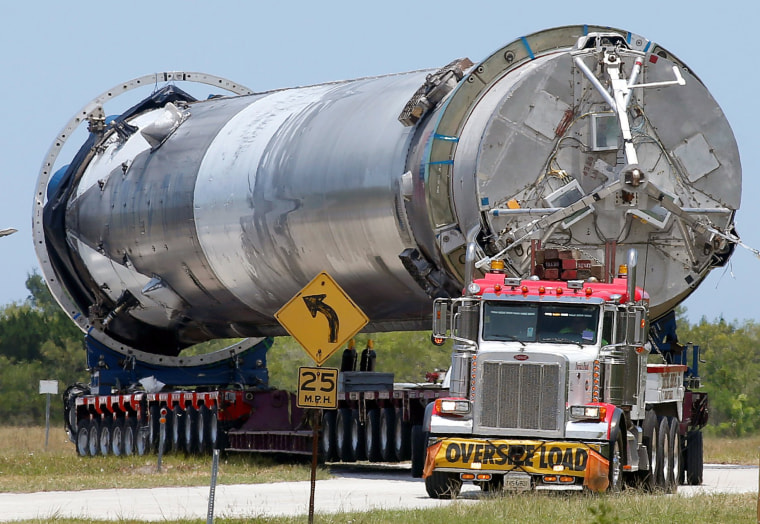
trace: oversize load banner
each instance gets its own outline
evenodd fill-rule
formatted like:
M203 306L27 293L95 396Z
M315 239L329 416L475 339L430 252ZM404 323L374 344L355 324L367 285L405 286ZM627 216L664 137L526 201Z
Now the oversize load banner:
M435 469L444 469L451 468L458 469L498 471L524 471L528 473L543 474L561 473L566 475L583 476L588 460L589 450L599 452L601 446L597 444L589 444L574 442L551 442L514 440L442 439L435 457Z

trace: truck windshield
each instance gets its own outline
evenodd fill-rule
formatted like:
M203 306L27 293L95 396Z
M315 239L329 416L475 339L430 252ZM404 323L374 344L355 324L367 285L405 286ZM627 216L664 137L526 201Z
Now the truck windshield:
M510 303L499 301L486 301L483 314L483 340L500 341L541 342L591 345L597 342L599 307L586 305L537 303Z

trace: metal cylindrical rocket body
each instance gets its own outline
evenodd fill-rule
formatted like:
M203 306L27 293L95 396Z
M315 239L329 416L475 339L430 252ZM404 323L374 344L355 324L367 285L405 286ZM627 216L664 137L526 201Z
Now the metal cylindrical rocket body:
M62 305L87 329L94 328L126 346L150 353L176 354L183 346L211 338L285 334L272 315L319 272L327 271L370 317L369 331L428 329L432 298L462 291L467 237L477 242L479 260L504 259L511 274L527 277L535 271L535 247L574 248L586 259L608 264L630 247L638 248L643 267L637 283L648 289L655 314L663 314L682 301L714 267L730 256L734 213L740 202L741 172L736 144L725 117L702 83L669 52L644 39L625 32L600 36L581 26L545 31L511 43L478 65L459 62L437 71L421 71L256 94L194 101L180 96L136 108L94 135L62 176L40 181L49 198L37 197L35 231L43 272ZM623 85L612 81L617 73L630 84L628 101Z

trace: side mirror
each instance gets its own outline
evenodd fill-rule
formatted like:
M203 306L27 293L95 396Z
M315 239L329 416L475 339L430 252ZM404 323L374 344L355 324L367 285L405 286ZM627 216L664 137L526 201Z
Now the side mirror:
M451 302L447 299L435 299L433 306L433 322L432 329L433 333L431 339L435 345L442 345L444 340L447 338L450 330L449 319L449 314L451 306ZM441 344L437 343L435 339L441 339Z

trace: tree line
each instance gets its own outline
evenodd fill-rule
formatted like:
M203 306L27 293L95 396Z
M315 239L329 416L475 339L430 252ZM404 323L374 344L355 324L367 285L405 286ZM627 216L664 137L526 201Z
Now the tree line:
M58 306L40 275L34 273L25 281L30 296L23 302L0 306L0 425L29 425L45 423L45 397L38 393L39 380L58 380L61 394L68 384L89 381L82 333ZM685 316L685 309L678 308L679 340L700 345L701 351L700 373L704 390L710 395L710 421L707 431L724 436L741 436L756 433L760 428L760 343L760 324L752 320L728 322L721 318L713 321L704 318L692 325ZM450 346L436 347L429 342L429 332L362 334L355 337L358 357L372 338L377 356L376 370L394 373L397 382L425 382L428 374L449 367ZM267 355L271 386L292 390L296 387L298 366L314 365L312 360L291 337L278 337ZM53 402L50 420L62 424L62 403ZM325 365L339 368L342 351L338 351ZM220 347L219 341L210 344L211 350Z

